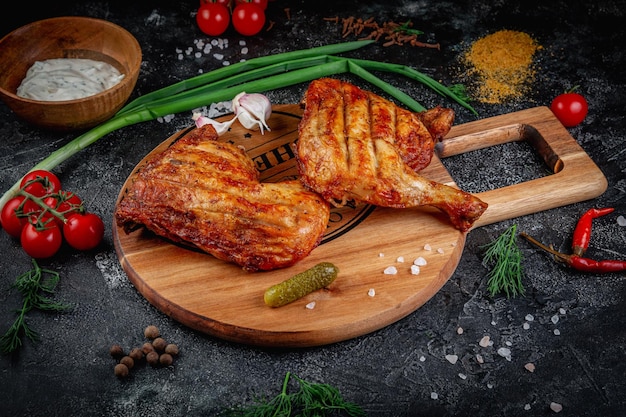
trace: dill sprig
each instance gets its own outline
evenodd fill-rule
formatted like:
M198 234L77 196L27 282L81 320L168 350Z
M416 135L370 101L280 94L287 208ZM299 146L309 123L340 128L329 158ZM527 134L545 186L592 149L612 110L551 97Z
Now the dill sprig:
M523 271L521 263L522 261L522 255L517 245L516 236L517 225L513 224L496 239L483 247L487 249L483 259L483 265L491 268L488 275L488 281L487 285L490 293L493 296L503 291L509 297L519 295L524 295L525 291L522 281Z
M22 345L22 336L25 336L34 342L38 340L38 334L27 325L26 320L26 314L33 309L38 309L43 311L64 312L71 308L69 304L58 302L51 299L48 295L53 294L56 286L60 278L57 272L39 267L35 259L32 259L33 269L30 270L17 277L13 287L22 294L23 300L21 308L16 311L18 316L6 333L0 337L0 351L4 354L12 353Z
M289 372L288 371L283 381L281 393L270 400L258 400L256 404L248 406L241 406L227 410L221 415L226 416L255 417L288 417L292 416L311 417L321 417L333 415L346 415L352 417L365 417L365 412L357 405L344 400L337 388L327 384L310 383ZM288 393L288 386L291 376L299 383L299 390L293 394Z

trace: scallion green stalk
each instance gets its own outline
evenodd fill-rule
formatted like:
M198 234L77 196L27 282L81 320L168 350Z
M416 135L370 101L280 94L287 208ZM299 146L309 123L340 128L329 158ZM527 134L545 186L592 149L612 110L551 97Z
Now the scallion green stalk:
M478 114L474 108L467 102L465 98L455 94L452 90L425 74L405 65L387 63L375 61L359 59L354 59L350 58L350 61L362 68L371 71L391 72L402 75L406 77L417 81L424 84L438 93L453 100L476 115Z
M378 87L383 91L397 99L410 109L416 112L421 112L426 110L425 107L403 92L397 88L377 77L360 66L350 59L348 66L350 73L354 74Z
M176 83L147 94L132 101L121 109L119 113L124 113L142 104L173 95L204 85L230 77L230 76L273 65L306 58L340 54L361 48L374 42L373 40L363 40L327 45L306 49L258 57L226 66Z

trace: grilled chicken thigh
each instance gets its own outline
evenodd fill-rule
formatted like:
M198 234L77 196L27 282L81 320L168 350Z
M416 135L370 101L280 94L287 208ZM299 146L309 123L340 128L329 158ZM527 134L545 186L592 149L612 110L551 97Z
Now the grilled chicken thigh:
M352 200L385 207L400 208L414 207L427 205L436 207L448 215L452 224L461 231L468 231L488 206L475 196L455 188L426 179L416 172L430 164L435 142L444 136L451 127L453 116L450 110L438 108L427 112L416 114L403 109L375 94L362 90L351 84L336 79L324 78L312 82L306 92L303 101L305 107L303 117L299 125L299 137L295 147L301 181L310 189L321 194L326 201L336 205L343 205Z
M217 134L212 126L206 125L183 137L163 152L151 158L134 176L116 209L116 222L128 233L142 225L157 234L176 242L190 244L222 260L235 263L250 271L275 269L289 266L308 255L320 242L329 220L330 206L316 193L306 190L298 180L276 183L259 183L259 171L243 150L232 144L217 142Z

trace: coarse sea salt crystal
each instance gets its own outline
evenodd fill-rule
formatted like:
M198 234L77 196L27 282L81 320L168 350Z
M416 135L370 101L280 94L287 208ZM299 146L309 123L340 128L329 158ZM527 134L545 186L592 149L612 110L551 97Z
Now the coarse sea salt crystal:
M530 324L528 322L524 322L526 323L523 323L523 329L528 330L530 328Z
M432 249L431 245L429 244L425 244L423 248L425 249L423 250L429 251L433 250Z
M316 305L316 302L314 301L307 303L305 307L310 310L314 309Z
M553 324L557 324L559 321L559 316L557 315L553 315L551 318L551 320Z
M431 392L431 399L435 400L438 399L438 394L435 392Z
M378 256L381 258L385 256L384 253L381 252L381 254L380 252Z
M563 408L561 404L555 402L551 402L550 407L550 409L556 413L557 413L561 412Z
M375 296L375 290L374 288L370 288L368 291L368 296L373 297Z
M413 264L419 266L423 266L427 265L427 263L426 259L422 257L417 257L413 262Z
M560 331L559 329L555 329L553 332L555 336L556 335L559 336L560 335Z
M452 364L456 364L456 363L458 360L458 356L453 354L447 354L449 355L445 355L446 360L447 360Z
M420 267L416 265L411 265L410 270L411 274L414 275L419 275L420 273Z
M507 348L502 347L497 350L498 355L505 358L510 361L511 359L511 350Z
M482 347L487 347L489 346L491 342L490 341L490 336L486 335L479 341L479 345Z
M463 335L464 329L462 327L458 327L457 330L457 334L461 335L462 333Z
M617 217L617 221L618 225L623 227L626 226L626 218L623 216L621 215Z
M385 269L383 272L384 274L389 275L394 275L398 273L397 268L393 266L390 266L386 268Z
M442 254L444 253L444 249L442 248L438 248L437 251L438 253Z
M458 374L459 378L460 378L464 380L468 379L467 378L467 375L462 373L460 373Z
M531 373L535 371L535 365L532 363L527 363L524 367L527 371L531 372Z
M404 258L403 256L399 256L398 258L397 256L397 262L402 263L404 262Z
M249 51L247 47L243 47L241 50L241 54L244 55L248 54L248 50Z
M528 322L532 322L534 320L534 316L530 314L528 314L525 316L525 320L530 321Z

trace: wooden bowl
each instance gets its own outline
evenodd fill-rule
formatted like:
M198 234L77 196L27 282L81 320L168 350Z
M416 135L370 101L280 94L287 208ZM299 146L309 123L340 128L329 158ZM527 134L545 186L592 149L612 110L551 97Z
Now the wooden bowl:
M97 125L110 118L123 106L130 96L136 84L142 59L142 53L138 41L125 29L108 21L85 17L60 17L36 21L13 31L0 40L0 97L18 117L37 126L53 130L66 131L86 129ZM25 77L27 71L35 62L54 58L83 58L106 62L112 65L125 75L121 82L107 90L92 96L79 99L62 101L41 101L23 98L16 95L17 88Z

